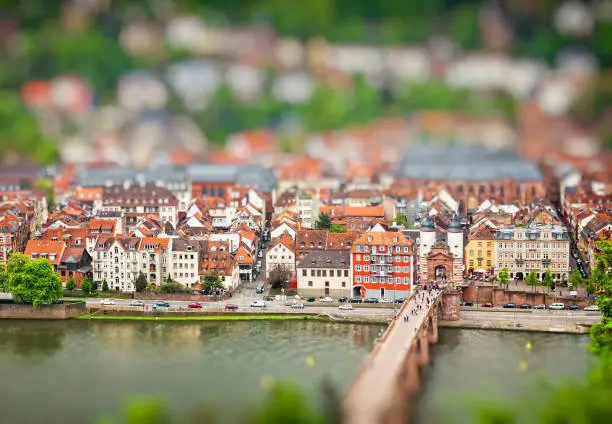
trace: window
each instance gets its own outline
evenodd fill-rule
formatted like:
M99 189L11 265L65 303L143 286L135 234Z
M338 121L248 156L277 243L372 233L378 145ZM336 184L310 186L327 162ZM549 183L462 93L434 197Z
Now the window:
M334 276L334 271L332 268L329 272L329 276L332 277Z
M348 277L349 275L349 270L344 270L344 277Z
M370 283L370 277L366 276L365 278L364 276L364 282L368 283L369 281Z
M369 265L365 265L364 267L363 265L363 270L365 271L369 271L370 269Z
M307 271L308 270L304 269L302 271L302 276L306 277L307 275Z
M396 246L395 251L397 252L401 252L401 247L400 246Z
M357 271L361 271L361 265L356 265L355 270Z
M369 255L365 255L364 258L365 261L370 261L370 257Z
M489 260L487 260L486 264L487 262L487 266L491 266L491 261Z
M361 256L360 254L356 254L356 261L360 261L361 260Z
M360 281L361 283L361 276L356 276L355 281L359 283Z
M404 256L403 258L403 262L409 262L409 260L408 256Z
M470 250L469 253L470 256L474 256L474 250Z
M469 266L472 267L474 266L474 260L469 260Z
M346 287L346 282L343 281L341 284L341 287Z
M361 245L356 245L356 251L359 252L361 251Z
M317 277L321 277L321 271L319 268L317 271Z
M311 287L313 286L313 282L312 281L308 281L308 286Z
M315 277L315 270L313 269L311 269L311 277Z
M482 246L482 242L479 241L478 243L478 247L481 248Z
M327 277L327 270L323 269L322 272L322 277Z

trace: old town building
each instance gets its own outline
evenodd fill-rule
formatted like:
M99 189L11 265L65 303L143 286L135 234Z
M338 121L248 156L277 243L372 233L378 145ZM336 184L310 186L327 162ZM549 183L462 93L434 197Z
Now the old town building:
M415 276L414 241L409 239L400 232L376 232L372 231L364 234L356 239L351 250L351 267L353 278L351 295L356 296L392 299L406 297L412 292Z
M295 250L295 241L285 234L280 237L271 241L270 245L266 254L266 259L265 263L266 267L266 279L270 278L270 274L275 267L280 267L289 272L290 276L295 276L295 263L296 259Z
M303 297L320 296L330 296L336 298L344 296L346 297L350 296L351 290L351 277L350 252L346 251L316 251L306 255L296 266L298 294Z
M495 240L495 272L499 273L504 267L508 269L510 277L523 281L531 271L535 271L537 278L541 280L545 271L550 270L555 281L568 281L570 269L569 264L570 240L567 230L562 225L547 224L534 224L525 227L519 226L499 228L494 234Z
M200 246L200 241L196 240L172 239L170 243L169 265L170 275L172 280L192 288L199 282L199 260L201 247Z

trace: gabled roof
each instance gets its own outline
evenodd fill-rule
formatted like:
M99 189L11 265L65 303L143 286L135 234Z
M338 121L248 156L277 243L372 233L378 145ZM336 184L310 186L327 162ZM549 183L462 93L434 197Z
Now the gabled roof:
M41 257L46 256L46 258L51 264L55 265L59 264L64 251L66 248L66 244L62 241L40 240L29 240L23 253L28 256L37 255L36 259L40 259Z
M363 235L356 239L351 250L354 253L357 245L374 245L397 246L407 246L411 247L410 252L412 255L412 247L414 244L414 240L409 239L400 232L365 232Z
M235 254L235 258L238 264L253 264L254 260L250 252L242 245L241 245Z
M284 232L281 236L276 238L271 241L268 251L272 250L277 245L281 244L291 251L291 252L295 253L295 245L294 241L290 236L285 233Z

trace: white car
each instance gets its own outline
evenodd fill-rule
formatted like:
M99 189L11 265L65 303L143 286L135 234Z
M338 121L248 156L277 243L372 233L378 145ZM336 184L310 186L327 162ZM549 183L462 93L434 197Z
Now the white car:
M103 305L108 306L116 305L115 301L112 299L106 299L108 298L101 300L101 302L99 302Z
M349 310L353 310L353 306L349 303L348 304L344 304L339 306L338 309L340 310L344 310L348 311Z
M130 306L133 307L142 307L144 306L144 302L138 300L134 300L130 302Z
M333 298L332 298L328 296L327 297L321 298L319 301L319 302L324 303L331 303L333 302Z
M389 304L393 303L391 299L379 299L378 303L383 304Z
M258 253L258 257L261 258L263 257L263 252L261 249Z
M593 312L599 311L599 309L597 305L591 305L584 308L584 311L588 311Z
M563 310L565 309L565 305L562 303L554 303L549 306L550 311L551 310Z
M250 305L250 307L257 307L264 308L266 306L264 301L260 300L254 300Z
M295 309L304 309L304 305L301 303L295 303L290 306L290 308Z

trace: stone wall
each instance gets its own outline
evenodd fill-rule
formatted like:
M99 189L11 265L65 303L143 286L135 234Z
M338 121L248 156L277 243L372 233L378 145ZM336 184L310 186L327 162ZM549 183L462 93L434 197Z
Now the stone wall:
M223 295L219 296L209 296L192 294L178 293L172 293L172 294L157 292L144 292L138 293L137 291L134 295L134 299L143 300L157 300L161 299L169 301L182 301L205 302L212 302L225 300L231 298L231 295L227 293Z
M517 291L507 290L497 287L468 285L470 286L463 286L461 300L467 302L471 302L480 304L489 302L496 306L502 306L506 303L524 304L528 304L532 306L543 304L549 305L555 302L561 302L567 305L572 304L576 304L582 307L586 306L590 304L583 299L577 299L569 297L561 297L542 292Z
M35 308L31 305L27 305L6 303L0 304L0 319L69 319L87 312L85 301L79 303L69 303L49 305L43 305L38 308Z

